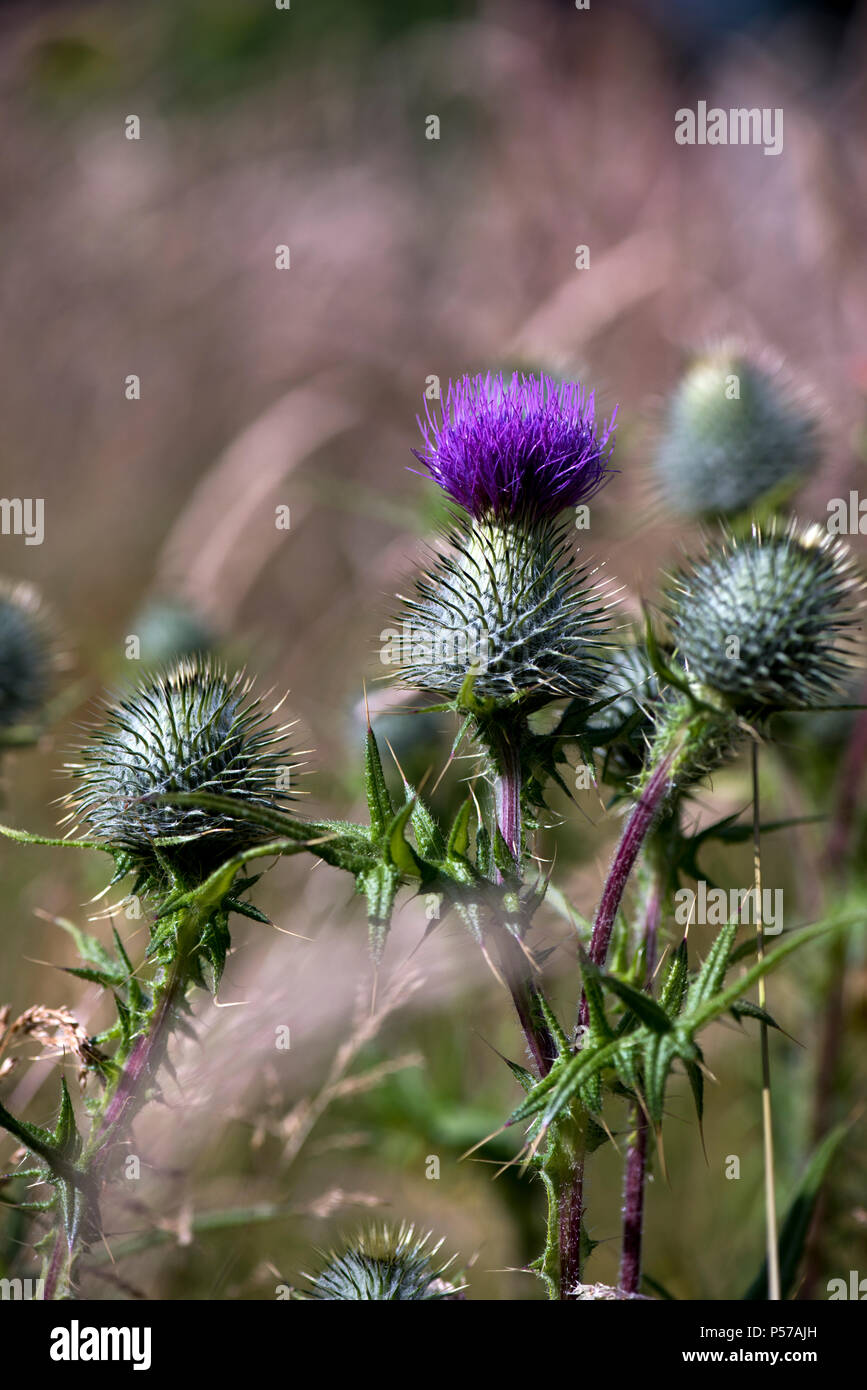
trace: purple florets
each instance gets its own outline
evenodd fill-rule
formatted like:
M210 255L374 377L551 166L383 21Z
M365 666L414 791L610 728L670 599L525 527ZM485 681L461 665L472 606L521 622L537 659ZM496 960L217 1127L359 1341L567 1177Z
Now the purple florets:
M437 483L476 520L485 517L501 521L551 518L594 495L613 472L607 466L612 451L616 409L609 421L597 428L593 393L587 395L577 382L558 383L548 377L514 376L506 386L502 375L465 377L450 385L439 420L426 405L426 420L418 419L426 448L413 451Z

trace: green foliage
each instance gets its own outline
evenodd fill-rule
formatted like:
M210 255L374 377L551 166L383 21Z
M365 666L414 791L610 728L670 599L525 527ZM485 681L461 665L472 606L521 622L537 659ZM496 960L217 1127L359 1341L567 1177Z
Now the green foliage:
M702 1102L701 1053L695 1037L703 1028L733 1008L742 1007L741 995L796 949L845 924L841 921L821 922L795 933L732 984L724 985L738 928L735 922L721 928L700 970L687 985L685 981L685 952L676 952L658 1002L617 978L584 963L585 990L591 1021L585 1043L576 1051L573 1047L558 1057L547 1076L540 1080L512 1113L508 1123L537 1118L543 1130L564 1114L577 1095L590 1111L600 1111L603 1082L609 1089L618 1084L636 1095L657 1131L662 1122L667 1081L676 1062L684 1064L700 1119ZM607 1019L603 994L613 995L624 1007L617 1027Z

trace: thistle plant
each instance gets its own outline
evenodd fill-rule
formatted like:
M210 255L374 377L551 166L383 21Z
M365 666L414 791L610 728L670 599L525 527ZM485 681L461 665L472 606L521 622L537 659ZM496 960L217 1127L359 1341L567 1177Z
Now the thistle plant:
M149 914L146 956L136 966L116 929L113 949L71 926L82 960L70 973L101 986L116 1004L116 1021L92 1039L64 1012L87 1085L84 1132L64 1082L54 1128L40 1128L0 1108L0 1122L32 1156L23 1172L45 1188L45 1297L75 1297L82 1259L102 1235L102 1201L120 1149L144 1105L158 1096L172 1036L191 1027L190 1000L196 986L216 991L231 944L231 915L268 920L248 896L257 884L256 862L307 852L348 876L366 904L371 965L381 968L400 891L432 895L459 918L511 996L525 1051L507 1062L521 1096L502 1128L525 1137L517 1161L546 1191L547 1221L532 1268L551 1299L571 1301L645 1296L643 1233L648 1169L663 1158L662 1133L669 1080L684 1074L701 1124L705 1100L704 1031L722 1017L758 1020L762 1047L769 1254L754 1296L783 1297L793 1286L797 1264L778 1260L773 1183L766 975L803 946L846 925L832 916L793 932L766 954L759 908L755 943L738 943L738 914L722 923L698 966L685 934L669 941L665 928L675 891L695 877L703 845L753 839L756 889L761 889L758 743L772 736L772 716L830 707L851 678L862 583L849 552L815 527L773 523L714 538L668 579L659 621L631 642L611 624L612 600L595 560L579 551L566 515L612 481L613 419L597 420L594 396L575 383L492 375L463 378L449 387L442 409L426 408L417 460L449 499L451 519L399 613L404 632L397 679L456 717L454 753L468 744L476 773L452 824L439 823L419 786L405 779L396 799L384 774L379 740L368 722L364 748L365 820L301 819L292 800L298 755L247 679L195 654L147 676L131 691L107 703L69 770L65 841L0 827L13 840L100 850ZM682 436L667 458L688 510L715 517L766 499L789 465L808 466L814 445L812 427L753 366L740 366L744 416L729 439L698 374L682 392L675 423ZM578 958L569 1017L554 1011L533 927L551 886L537 867L553 793L566 791L570 759L592 766L624 823L591 923L572 910ZM405 1225L370 1229L323 1256L301 1299L336 1301L454 1299L464 1290L430 1242ZM585 1179L586 1156L608 1145L626 1105L620 1269L616 1286L587 1279L593 1252ZM751 748L753 818L690 829L687 807L716 770ZM795 1198L799 1220L834 1147L828 1139L810 1166L810 1194Z

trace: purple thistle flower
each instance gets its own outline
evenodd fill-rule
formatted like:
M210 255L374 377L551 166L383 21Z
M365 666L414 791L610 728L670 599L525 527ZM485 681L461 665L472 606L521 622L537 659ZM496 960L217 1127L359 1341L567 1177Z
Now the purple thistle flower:
M426 421L418 418L426 448L412 451L436 482L475 519L490 518L498 521L550 519L593 496L612 474L607 465L612 451L616 409L607 423L597 428L593 393L587 395L577 382L558 383L546 376L513 376L509 384L491 373L450 382L441 418L435 418L426 404Z

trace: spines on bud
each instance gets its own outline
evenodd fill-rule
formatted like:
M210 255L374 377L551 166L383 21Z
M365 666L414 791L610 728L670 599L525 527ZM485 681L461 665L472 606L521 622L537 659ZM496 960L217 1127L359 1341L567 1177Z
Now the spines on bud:
M307 1297L314 1300L337 1301L440 1301L458 1298L464 1287L462 1282L446 1275L452 1260L442 1263L435 1259L443 1241L431 1246L431 1235L416 1237L413 1225L402 1225L397 1231L385 1225L360 1234L340 1252L329 1252L320 1274L306 1276L313 1286Z
M108 848L127 855L132 864L159 885L165 878L164 866L197 879L234 854L265 839L268 833L250 822L197 807L177 806L153 800L154 796L171 792L208 793L232 798L249 807L277 809L289 798L292 767L285 739L286 728L271 725L268 713L251 693L251 683L240 672L231 676L205 658L180 662L165 672L145 677L131 694L107 707L105 720L82 750L81 762L70 767L77 784L67 799L71 819L83 819Z
M447 536L447 548L417 582L415 597L404 600L399 671L401 683L456 699L473 671L473 696L503 706L519 703L525 712L562 697L590 698L602 677L609 627L605 592L587 569L574 561L565 529L549 521L529 526L457 521Z
M38 591L30 583L0 580L0 730L7 729L38 716L50 695L56 672L62 664L62 656L55 637L54 626Z
M690 684L738 712L756 716L789 707L815 706L826 702L845 682L851 669L851 630L857 620L863 586L846 548L816 525L800 533L794 523L783 533L754 530L748 538L712 548L702 560L677 575L668 594L670 629L680 657L686 667Z

